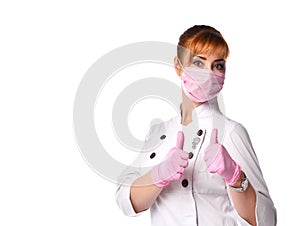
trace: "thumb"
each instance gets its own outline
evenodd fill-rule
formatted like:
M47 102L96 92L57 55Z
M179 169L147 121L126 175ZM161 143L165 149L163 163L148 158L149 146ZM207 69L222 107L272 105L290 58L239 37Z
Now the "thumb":
M212 131L210 140L210 144L217 144L218 142L217 133L218 135L218 131L215 127Z
M184 141L184 135L182 131L178 131L177 137L177 141L176 148L183 150L181 149L183 149Z

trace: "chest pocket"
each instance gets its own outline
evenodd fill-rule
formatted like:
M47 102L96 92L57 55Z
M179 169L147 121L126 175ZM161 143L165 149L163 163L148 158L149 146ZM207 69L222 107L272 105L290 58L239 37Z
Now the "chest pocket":
M194 173L194 191L199 193L210 194L226 195L227 193L226 183L225 183L224 179L217 174L213 174L209 173L206 169L206 171L203 171Z

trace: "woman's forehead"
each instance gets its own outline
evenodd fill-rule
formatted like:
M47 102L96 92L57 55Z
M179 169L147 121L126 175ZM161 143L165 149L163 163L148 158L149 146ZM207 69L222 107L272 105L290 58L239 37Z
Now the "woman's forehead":
M223 60L225 61L224 55L217 52L210 52L212 53L207 53L191 54L187 54L183 59L184 62L190 62L194 60L202 60L207 61L205 60L212 61L219 60L217 61Z
M217 53L212 53L206 54L208 53L202 53L204 54L200 54L194 55L193 54L192 59L196 59L209 60L225 60L223 54Z

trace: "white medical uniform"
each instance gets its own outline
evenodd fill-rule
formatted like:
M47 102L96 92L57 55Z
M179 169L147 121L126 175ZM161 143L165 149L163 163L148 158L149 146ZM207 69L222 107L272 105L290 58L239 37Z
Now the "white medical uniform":
M223 144L234 161L238 163L256 192L256 213L257 225L262 226L272 226L276 225L276 211L260 168L259 163L246 130L241 124L227 118L220 112L216 98L211 101L203 104L193 110L193 122L186 126L181 125L181 117L175 117L165 122L158 124L152 126L147 136L143 150L133 165L133 167L129 167L120 178L120 182L116 192L116 200L118 205L125 215L132 216L138 215L133 208L130 199L130 184L137 178L141 176L148 171L155 165L163 161L169 150L176 145L177 133L179 130L183 130L185 139L184 142L184 150L190 153L189 165L185 170L182 176L179 180L173 181L163 189L150 209L151 213L151 221L153 226L222 226L249 225L246 221L239 216L233 205L230 189L219 175L210 173L207 170L206 164L203 158L204 150L209 145L212 128L218 128L218 139L219 143Z

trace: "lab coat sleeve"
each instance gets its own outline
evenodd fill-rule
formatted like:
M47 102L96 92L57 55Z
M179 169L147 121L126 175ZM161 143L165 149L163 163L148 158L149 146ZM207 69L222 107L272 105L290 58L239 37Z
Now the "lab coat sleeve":
M228 134L227 140L226 138L223 144L233 159L240 165L242 170L246 175L249 181L254 189L256 193L256 214L257 226L272 226L276 225L277 221L277 216L276 209L271 198L265 181L256 155L252 145L248 134L245 128L240 124L236 123ZM246 221L239 217L239 223L242 225L249 225Z
M116 192L115 197L117 204L123 213L127 216L136 216L141 214L143 212L137 213L135 212L130 199L130 189L132 184L137 178L141 176L145 173L145 169L142 169L141 165L143 161L144 155L141 153L133 163L132 166L128 166L123 172L120 176L119 179ZM151 128L146 136L144 146L142 149L144 149L146 145L151 133Z
M130 187L134 180L139 177L139 172L131 169L129 167L123 175L124 179L120 181L120 182L117 187L117 192L116 190L115 196L117 204L123 213L127 216L136 216L140 214L135 212L130 199Z

